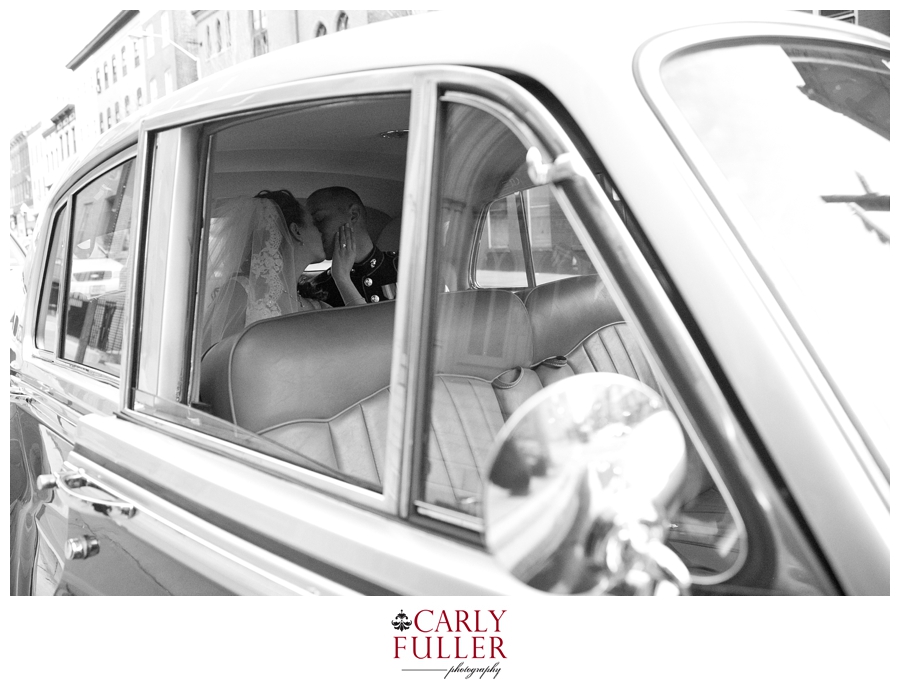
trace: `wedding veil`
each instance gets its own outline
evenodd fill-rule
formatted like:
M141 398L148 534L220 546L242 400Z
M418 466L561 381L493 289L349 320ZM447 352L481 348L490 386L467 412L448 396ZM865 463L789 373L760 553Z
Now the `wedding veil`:
M298 272L295 263L295 241L289 232L280 208L270 199L240 197L223 202L210 224L203 326L201 334L202 351L206 351L214 344L257 320L294 312L298 310L297 289Z

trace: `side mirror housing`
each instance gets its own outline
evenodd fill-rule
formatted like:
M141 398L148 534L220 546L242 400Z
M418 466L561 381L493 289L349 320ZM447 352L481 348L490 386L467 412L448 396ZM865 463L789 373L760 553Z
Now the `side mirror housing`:
M510 418L498 436L484 499L485 544L502 566L527 585L557 594L683 594L689 591L690 577L685 564L664 544L668 521L686 474L685 440L679 423L658 394L640 382L618 374L598 373L574 376L553 384L531 397Z

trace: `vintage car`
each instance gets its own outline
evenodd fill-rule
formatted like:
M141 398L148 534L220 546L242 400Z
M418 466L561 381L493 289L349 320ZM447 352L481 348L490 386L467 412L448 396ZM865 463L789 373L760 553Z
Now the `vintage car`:
M578 22L528 14L480 18L440 11L303 42L214 74L149 105L104 135L57 187L37 232L24 309L14 316L10 370L11 594L863 594L889 594L889 476L896 449L889 425L890 303L889 39L876 33L796 12L747 17L581 9ZM246 273L213 267L230 201L286 188L303 202L317 189L336 186L358 193L374 245L397 254L397 291L363 305L305 310L261 319L217 341L204 339L202 325L224 281Z

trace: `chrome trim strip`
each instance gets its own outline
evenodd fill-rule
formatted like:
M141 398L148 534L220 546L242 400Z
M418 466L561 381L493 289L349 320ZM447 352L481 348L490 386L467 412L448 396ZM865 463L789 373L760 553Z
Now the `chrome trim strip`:
M188 387L186 391L186 403L199 402L200 392L200 373L202 357L205 351L201 351L201 326L196 325L204 315L203 305L206 294L205 276L207 268L211 217L209 205L210 172L213 155L212 136L197 133L200 137L198 142L202 159L197 175L202 175L203 181L199 188L200 195L197 201L197 215L195 224L200 226L193 248L199 255L193 280L194 290L192 337L189 343L192 354L188 370Z
M455 511L451 509L436 505L420 500L415 500L416 512L432 519L446 523L478 533L483 533L484 529L482 518Z
M687 29L663 36L642 47L633 61L635 76L648 104L721 215L723 224L717 226L735 258L743 265L744 274L763 303L853 452L883 504L890 510L889 481L860 428L856 424L833 388L767 274L767 270L757 257L762 251L752 249L755 240L753 232L739 231L736 225L755 223L703 145L668 94L661 77L661 68L664 62L683 50L731 44L735 41L765 40L769 42L773 39L771 26L762 37L750 27L718 27L714 31L707 27ZM854 34L842 32L790 27L777 36L786 40L811 39L855 43L864 48L889 49L889 45Z
M139 358L140 344L139 338L141 330L138 323L142 308L143 296L142 292L146 235L146 217L147 199L151 192L151 181L150 168L152 160L148 152L150 148L150 137L143 123L138 137L135 176L135 186L132 216L133 244L134 255L130 286L132 296L126 299L123 339L122 376L120 390L120 407L124 409L131 408L133 404L133 390L137 376L136 366Z
M520 240L522 245L526 276L527 285L530 289L537 285L531 236L531 212L530 195L527 194L529 189L515 193L515 200L518 220L520 227Z
M69 246L74 228L75 196L91 183L112 169L123 164L136 156L136 152L132 146L114 155L73 182L67 184L67 190L63 193L58 193L52 204L47 206L53 210L48 213L46 235L39 247L36 243L31 249L42 251L40 263L35 262L32 268L33 289L29 289L27 309L31 314L32 327L29 337L35 352L42 350L37 347L36 335L38 323L37 311L40 305L40 298L43 287L43 279L50 267L47 263L53 237L53 222L60 212L64 210L68 212L65 226L61 227L65 234L65 239L60 247L65 251L65 261L61 276L58 307L58 337L56 344L55 356L62 360L65 323L67 305L62 302L64 294L68 292L71 267L69 256Z
M477 259L479 255L479 249L483 238L490 206L488 205L482 209L476 222L477 227L473 234L473 242L468 255L468 264L467 277L471 287L479 288L483 287L477 282Z
M191 367L191 358L186 353L195 327L190 326L191 305L195 298L191 282L196 257L190 249L196 239L195 221L198 198L200 132L195 127L184 127L177 131L177 138L172 142L176 163L169 216L163 219L168 234L162 317L152 324L160 326L159 377L157 384L157 395L178 402L190 401L187 395L188 388L181 382ZM176 132L163 132L159 139L167 138ZM152 221L152 208L148 220ZM148 223L148 230L152 229L152 223Z
M415 75L413 83L402 216L398 281L401 285L398 296L395 318L388 434L388 447L383 488L390 510L402 518L409 517L413 475L413 456L419 454L415 447L421 435L418 422L423 421L418 403L428 384L428 375L422 363L430 338L431 319L430 292L424 287L404 288L402 284L425 284L431 282L432 262L428 256L433 252L432 221L432 198L436 172L436 136L438 111L437 82L430 72Z
M178 423L163 418L142 413L137 410L122 410L120 416L139 425L155 430L221 456L255 468L268 474L315 489L321 492L370 510L391 513L385 497L381 494L282 460L230 441L211 435L200 430L193 430Z
M110 373L68 360L61 357L37 356L50 364L60 368L79 373L98 381L109 385L113 387L118 388L120 384L120 379Z
M88 475L81 465L89 466L89 475L103 484L103 489L111 495L135 507L137 512L131 518L116 520L117 525L132 531L141 539L153 544L221 586L239 594L355 595L350 589L284 560L221 529L149 492L80 454L77 446L69 456L70 466Z
M411 91L414 77L423 69L417 68L401 67L313 78L305 80L269 86L205 101L200 105L186 105L176 110L150 116L144 123L145 130L159 130L196 123L208 123L215 120L258 111L282 105L353 96L375 95ZM193 99L200 99L203 93L202 87L193 94Z

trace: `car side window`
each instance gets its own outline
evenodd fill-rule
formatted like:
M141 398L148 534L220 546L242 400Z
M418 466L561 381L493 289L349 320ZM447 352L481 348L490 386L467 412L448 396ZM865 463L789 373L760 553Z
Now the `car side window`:
M547 185L518 190L492 201L482 216L475 266L475 283L480 287L526 287L555 280L569 275L592 274L594 270L561 207ZM523 180L514 178L515 185L522 186ZM526 257L526 252L530 252L530 265Z
M79 191L74 197L74 217L71 240L68 245L69 277L65 292L65 331L62 358L115 375L120 374L123 337L125 294L128 281L132 238L131 224L134 187L133 171L134 161L130 160L105 173Z
M427 449L414 467L414 500L419 514L477 532L481 528L483 487L488 479L496 437L513 412L541 389L574 375L608 371L638 380L665 398L663 388L637 330L620 311L607 282L599 275L548 186L503 192L524 177L526 148L515 132L493 114L495 106L482 104L477 96L450 93L444 96L441 109L440 176L436 201L440 207L435 273L439 279L434 297L436 323L433 341L433 369ZM743 526L729 497L721 492L685 431L688 468L681 511L669 543L697 577L718 578L739 566L746 541ZM485 233L500 226L508 227L512 211L526 219L538 283L496 282L492 288L466 287L460 281L473 257L471 246L502 246L502 240L486 244ZM493 212L506 223L488 223Z
M36 347L49 352L56 353L59 336L59 322L60 318L59 303L60 285L62 281L64 269L63 256L65 252L68 224L68 204L58 211L54 220L49 253L46 266L38 310L38 323L36 333Z
M188 277L168 262L164 278L148 273L159 285L159 301L188 289L188 278L196 280L196 302L192 302L193 347L190 384L153 384L161 373L171 374L171 366L147 362L138 372L138 407L234 444L220 448L247 456L252 449L282 473L311 478L344 496L347 482L370 492L381 492L385 470L396 294L404 287L396 281L397 254L377 248L377 237L401 215L406 164L406 136L380 134L409 130L410 98L408 92L322 101L229 119L170 133L191 146L208 151L190 159L208 159L200 205L195 212L175 203L170 209L157 202L158 226L197 247L197 272ZM180 171L185 154L167 166L176 183L197 184L193 175ZM344 292L340 279L327 272L334 258L343 259L343 273L356 291ZM336 479L337 483L297 471L296 466ZM144 346L147 357L156 353L152 346ZM157 332L164 347L166 331ZM141 316L150 316L147 301ZM353 239L344 234L352 226Z
M529 285L525 259L520 220L521 197L517 192L497 199L490 203L482 217L481 235L476 256L475 279L478 285L485 288L496 287L525 287Z

